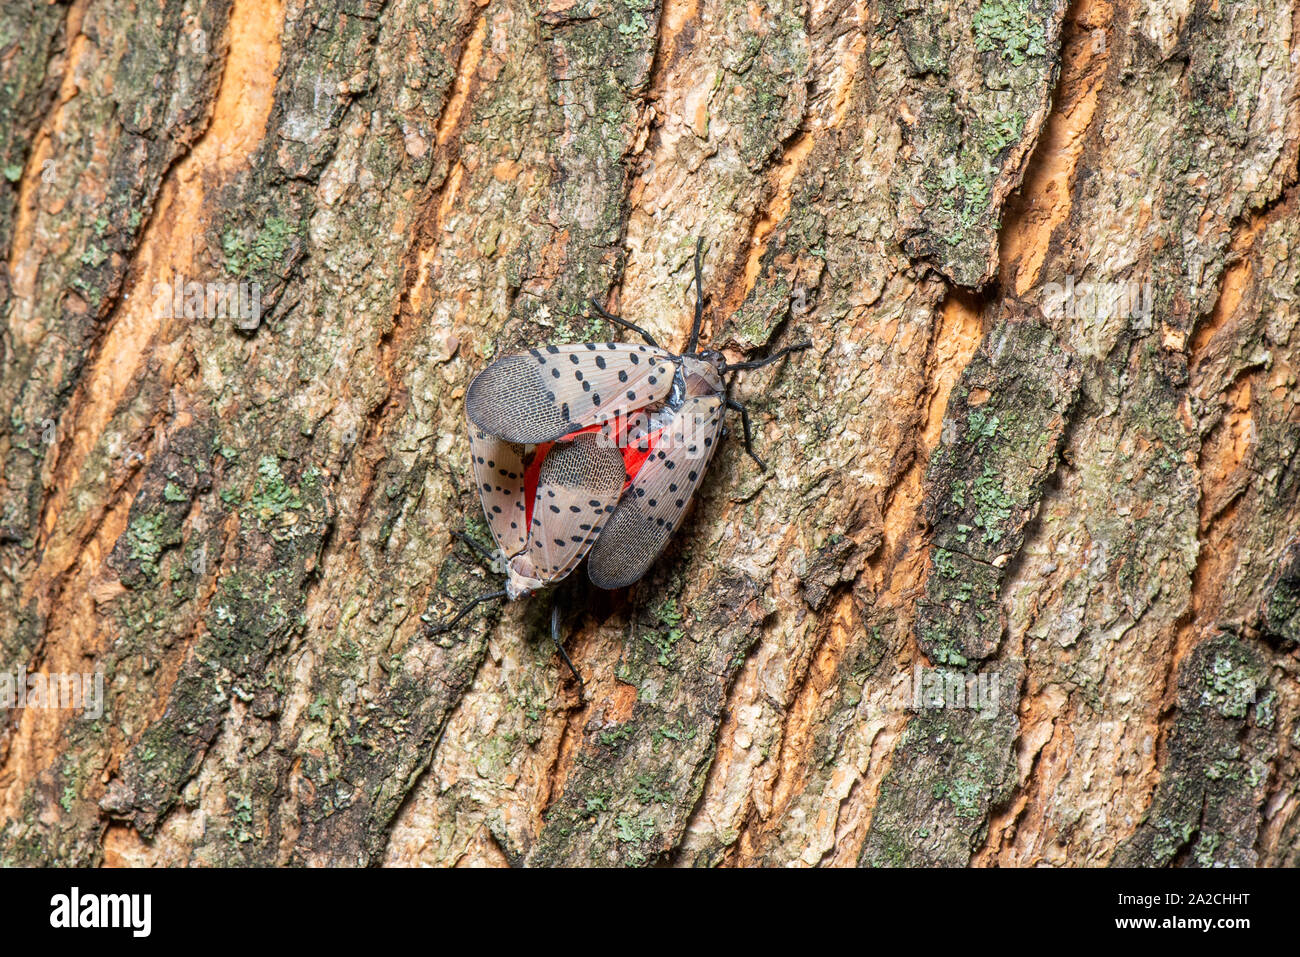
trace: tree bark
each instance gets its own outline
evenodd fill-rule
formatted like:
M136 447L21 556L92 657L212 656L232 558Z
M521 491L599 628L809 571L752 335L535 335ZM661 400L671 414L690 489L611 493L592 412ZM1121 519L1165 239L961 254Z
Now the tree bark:
M0 426L0 670L104 674L104 714L14 706L0 725L0 862L14 864L1300 865L1300 193L1300 14L1287 0L814 0L71 0L20 0L0 10L0 224L4 422ZM462 397L490 357L528 345L619 337L582 305L594 296L681 349L690 326L691 251L705 238L706 342L738 359L809 337L813 349L738 380L767 472L727 441L681 531L645 579L624 593L564 588L568 650L588 681L585 702L548 642L545 597L482 607L451 633L429 638L421 625L497 584L452 532L487 538L469 467ZM191 303L188 284L245 284L261 307L232 314Z

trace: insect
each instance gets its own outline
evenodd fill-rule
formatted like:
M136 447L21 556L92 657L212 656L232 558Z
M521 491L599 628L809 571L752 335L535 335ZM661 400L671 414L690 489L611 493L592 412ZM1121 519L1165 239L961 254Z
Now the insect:
M505 564L505 588L475 597L435 633L450 629L477 605L495 599L515 600L567 578L585 556L589 581L601 589L618 589L636 582L647 572L683 519L686 509L725 433L724 416L727 409L740 413L745 450L763 470L766 466L753 451L750 419L744 404L730 397L727 374L764 367L812 344L804 340L758 360L729 363L719 351L698 349L704 304L700 240L694 253L695 310L689 341L681 355L662 349L647 331L591 302L599 317L637 333L645 343L592 343L545 346L499 357L474 377L465 396L473 471L489 528ZM581 685L582 680L559 640L559 602L552 605L551 634L555 646ZM461 539L494 562L482 546L462 534Z

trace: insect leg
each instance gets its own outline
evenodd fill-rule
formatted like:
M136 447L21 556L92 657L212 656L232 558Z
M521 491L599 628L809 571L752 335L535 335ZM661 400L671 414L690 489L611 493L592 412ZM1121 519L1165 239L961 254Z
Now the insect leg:
M805 341L786 347L766 357L756 360L727 364L723 369L723 373L760 368L776 362L790 353L807 349L812 345L810 341Z
M475 597L465 604L457 614L448 622L436 625L425 623L425 633L430 636L444 633L450 630L474 608L483 602L508 597L505 589Z
M655 348L659 348L658 344L650 334L640 327L622 318L609 313L593 298L590 302L591 306L602 319L629 329L637 333L650 345Z
M497 557L484 546L464 533L458 532L452 532L453 536L459 539L479 555L491 567L496 567Z
M744 445L746 451L762 470L766 471L766 465L753 451L752 444L751 425L747 410L744 404L729 397L726 402L728 408L740 412L742 420Z
M701 328L703 311L702 270L702 256L703 236L697 239L696 249L694 256L694 281L696 289L696 298L693 325L686 352L693 353L697 348Z
M578 682L580 700L585 700L585 684L581 675L566 652L560 639L560 606L558 596L553 596L551 614L551 639L556 649Z

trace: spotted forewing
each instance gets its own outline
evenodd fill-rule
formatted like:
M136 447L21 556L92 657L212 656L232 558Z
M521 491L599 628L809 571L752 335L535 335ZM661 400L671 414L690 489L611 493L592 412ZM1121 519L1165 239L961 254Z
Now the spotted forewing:
M547 346L504 356L494 361L472 381L465 400L469 420L483 432L513 443L536 444L553 441L589 426L614 418L619 412L646 407L663 400L669 394L675 369L674 357L663 350L645 345L617 343L591 343Z
M606 521L614 511L625 484L624 458L618 448L603 440L599 433L587 432L575 437L573 441L555 445L548 452L540 467L527 546L535 569L542 581L556 581L568 575L603 532Z
M589 553L588 574L593 584L606 589L626 587L644 576L681 523L690 502L719 443L723 421L723 399L719 395L689 397L668 423L651 433L654 438L645 459Z
M524 447L489 434L471 423L469 427L471 456L477 487L489 528L503 556L513 556L524 549L527 538Z

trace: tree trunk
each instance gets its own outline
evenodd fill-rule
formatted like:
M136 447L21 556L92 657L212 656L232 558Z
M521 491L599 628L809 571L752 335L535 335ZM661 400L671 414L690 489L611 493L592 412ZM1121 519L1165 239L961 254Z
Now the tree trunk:
M0 10L0 224L4 422L0 427L0 667L15 676L103 673L103 711L13 705L0 728L0 863L112 864L1300 865L1300 193L1300 14L1286 0L816 0L145 0L17 0ZM453 632L429 638L422 627L498 581L451 533L487 538L469 467L463 400L468 381L494 355L536 344L622 337L584 309L593 296L680 349L690 326L690 252L705 239L706 342L738 359L810 337L813 349L738 380L766 472L727 441L682 529L646 578L626 592L597 593L580 579L561 592L569 651L588 682L585 702L547 639L547 599L481 606Z

